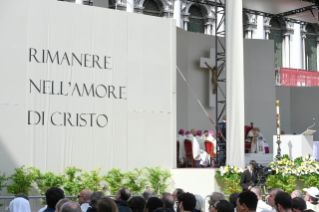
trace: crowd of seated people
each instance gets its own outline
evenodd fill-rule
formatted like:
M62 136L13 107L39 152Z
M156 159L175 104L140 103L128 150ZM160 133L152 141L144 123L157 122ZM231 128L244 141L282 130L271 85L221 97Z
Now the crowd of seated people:
M46 208L39 211L48 212L88 212L92 211L101 212L203 212L207 209L210 212L289 212L319 212L318 204L319 192L318 188L314 187L308 188L304 188L305 194L305 198L300 190L296 190L289 194L280 189L276 188L269 189L264 201L262 198L261 187L256 186L239 193L235 193L231 194L227 201L224 194L220 192L214 192L210 195L207 208L204 208L205 200L202 196L186 192L182 189L177 189L172 193L165 192L161 195L156 195L151 191L146 191L140 196L132 196L128 188L120 188L114 198L106 197L102 191L93 192L89 190L82 190L78 196L78 203L65 198L63 190L56 187L49 188L46 193ZM9 208L11 212L31 212L28 195L20 194L10 202Z

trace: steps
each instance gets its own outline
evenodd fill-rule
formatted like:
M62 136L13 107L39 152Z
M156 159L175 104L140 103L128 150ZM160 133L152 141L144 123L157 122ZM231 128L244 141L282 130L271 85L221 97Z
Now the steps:
M250 165L249 164L250 160L254 160L258 163L264 166L268 165L269 163L273 161L273 153L264 154L250 153L246 153L245 156L245 165L246 167Z

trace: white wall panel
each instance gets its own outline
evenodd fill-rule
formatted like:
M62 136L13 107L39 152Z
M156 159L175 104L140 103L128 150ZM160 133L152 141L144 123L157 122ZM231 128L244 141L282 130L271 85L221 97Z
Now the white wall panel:
M148 166L153 167L160 165L171 169L174 163L176 133L175 112L175 70L175 21L171 20L99 8L48 0L21 0L21 1L0 2L0 28L5 30L0 36L1 73L0 86L0 140L1 170L10 175L15 167L25 166L34 166L43 170L62 172L66 166L75 166L88 171L102 166L102 175L111 168L120 168L126 171L138 167ZM64 54L82 57L87 53L92 63L92 54L98 56L101 69L95 64L94 68L85 67L78 64L68 65L66 59L60 64ZM91 128L88 115L87 125L82 127L76 121L77 115L83 113L106 114L109 123L104 127L97 126L95 118ZM83 92L83 83L89 89L92 84L95 88L99 86L98 94L103 95L103 84L109 91L114 85L116 98L110 93L104 99L92 94L80 96L73 90L76 83L79 87L79 93ZM44 121L36 125L28 124L28 110L40 112L44 111ZM53 57L59 51L60 63L55 62L41 63L43 50L49 50ZM70 123L65 126L53 126L51 116L56 112L61 112L55 114L53 123L64 124L63 113L71 113ZM43 80L47 80L48 88L51 89L54 82L54 94L43 94ZM37 50L36 58L41 62L39 64L33 56L29 62L30 47ZM104 69L103 56L109 56L107 66L112 70ZM41 85L41 94L32 84L30 92L30 79L37 86ZM69 96L62 95L59 87L62 81L64 93ZM120 86L124 87L121 99L119 93ZM167 157L161 157L164 151ZM104 120L102 115L100 121Z

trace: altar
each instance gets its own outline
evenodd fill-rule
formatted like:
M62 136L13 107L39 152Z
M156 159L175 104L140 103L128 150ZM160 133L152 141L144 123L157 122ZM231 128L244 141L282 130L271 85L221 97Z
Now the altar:
M280 146L281 150L281 155L287 154L290 158L292 160L293 160L301 156L309 155L307 154L313 155L313 135L307 135L302 134L298 135L281 135L280 138L281 142ZM277 135L273 135L273 151L274 157L277 153L277 149L278 147L277 140Z

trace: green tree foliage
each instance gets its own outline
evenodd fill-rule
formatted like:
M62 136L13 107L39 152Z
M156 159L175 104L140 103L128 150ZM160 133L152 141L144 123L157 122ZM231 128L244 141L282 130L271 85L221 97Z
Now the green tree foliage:
M153 168L146 168L147 172L146 175L151 185L151 188L156 192L159 187L161 193L165 192L165 191L167 187L168 186L167 181L172 175L168 169L166 169L162 170L160 166Z
M299 179L304 183L304 187L307 188L314 187L318 188L319 186L319 177L316 173L316 175L305 175L300 177Z
M271 175L267 177L266 184L267 189L274 188L278 188L282 189L286 192L288 193L292 193L296 188L297 190L296 179L297 179L296 176L292 175L286 175L283 177L284 176L280 173L277 175Z
M23 193L27 195L32 188L32 183L35 179L39 171L39 170L33 167L24 168L24 166L23 166L20 168L13 169L15 170L15 173L8 178L8 179L13 181L13 184L12 184L7 187L7 191L8 193L16 195L20 193Z
M102 177L99 176L99 175L101 168L101 167L95 170L90 171L89 173L85 171L82 175L82 178L83 186L85 189L89 189L95 192L96 191L100 191L102 189L101 186Z
M118 190L122 187L123 187L123 181L125 176L122 172L121 174L121 169L116 169L112 168L114 169L109 170L106 175L101 178L106 181L108 184L108 189L111 193L111 195L115 195Z
M3 188L7 187L7 183L6 185L7 177L6 179L5 174L4 172L1 176L1 170L0 173L0 192L1 192ZM0 208L3 204L0 203Z
M131 192L134 195L141 194L143 190L146 187L147 183L147 179L145 179L145 175L144 172L145 168L139 169L135 168L134 171L130 171L130 172L125 173L124 172L125 182L123 186L128 188Z
M64 187L65 194L68 195L78 195L83 188L84 187L82 183L81 176L82 169L77 169L77 168L73 166L74 167L66 167L65 171L66 179Z
M216 171L216 173L215 177L225 183L225 188L222 192L228 195L229 195L236 192L240 193L242 191L242 187L240 185L241 176L241 172L239 170L240 168L232 166L231 167L227 167L223 170L226 171L222 174L220 170ZM243 171L242 169L241 171Z
M35 181L38 187L39 191L42 196L45 196L46 191L51 187L63 187L66 181L66 179L65 175L61 175L61 174L56 175L52 172L41 173L38 169L38 172L35 178Z

